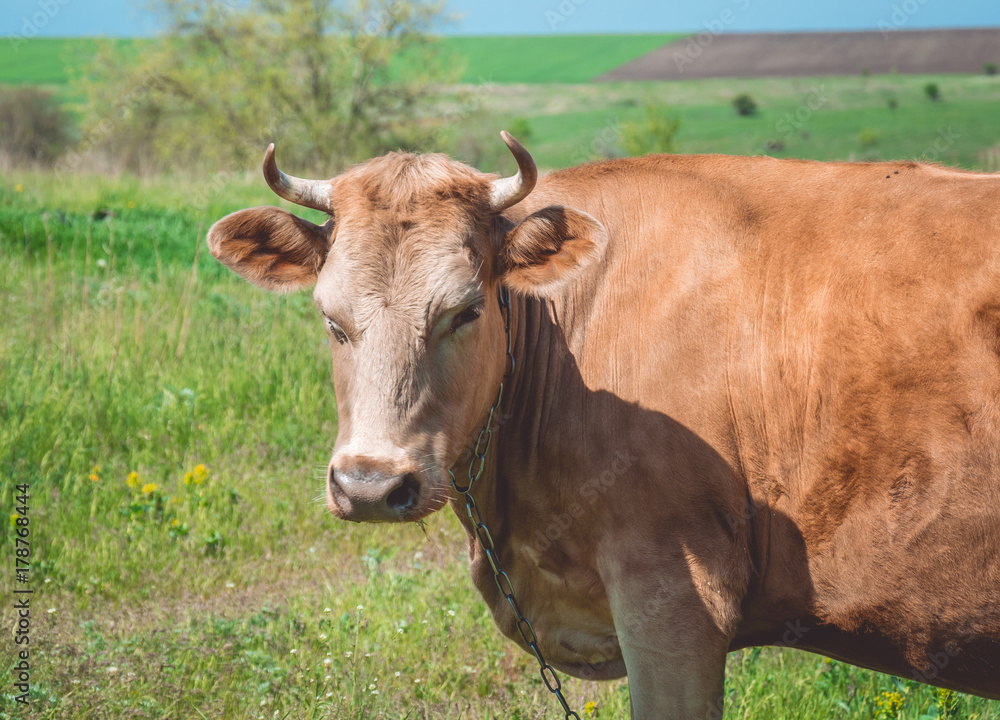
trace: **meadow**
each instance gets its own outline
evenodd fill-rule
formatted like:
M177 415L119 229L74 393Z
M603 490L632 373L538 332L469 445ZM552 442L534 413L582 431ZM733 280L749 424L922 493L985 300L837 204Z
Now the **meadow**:
M466 537L450 509L430 517L424 527L354 525L333 520L322 501L324 471L338 426L326 336L308 293L275 296L251 287L214 262L203 245L208 225L228 212L253 205L278 204L253 167L221 186L210 177L108 177L13 169L0 179L0 300L7 313L0 345L0 531L3 598L19 586L31 588L31 693L29 711L15 703L13 662L0 665L0 717L83 718L533 718L558 716L533 660L499 635L468 577ZM919 157L949 130L939 161L970 166L987 165L999 136L994 120L1000 85L997 77L875 77L633 84L486 84L474 122L522 118L531 134L524 140L544 168L558 167L612 152L621 123L640 117L648 103L667 103L682 117L679 151L765 152L767 142L783 141L783 154L826 158ZM730 655L725 717L788 719L1000 719L1000 704L858 669L790 648L763 648ZM627 717L628 685L564 679L567 697L583 718ZM28 583L18 585L13 561L18 514L29 518L31 559ZM737 118L729 102L736 92L750 92L761 105L756 117ZM930 104L921 89L931 79L940 83L945 100ZM31 486L27 512L17 513L19 484ZM13 627L16 610L5 600L0 611L3 627ZM442 104L482 86L447 88ZM4 659L14 642L5 636Z

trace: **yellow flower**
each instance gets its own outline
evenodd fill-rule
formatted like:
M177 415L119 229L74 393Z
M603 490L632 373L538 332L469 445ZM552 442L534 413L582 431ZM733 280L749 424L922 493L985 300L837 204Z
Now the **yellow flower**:
M595 712L596 708L596 701L588 701L584 706L584 714L587 716L593 716Z
M11 527L15 527L17 523L17 519L21 517L19 513L15 512L13 512L10 516L10 521Z
M99 481L99 477L96 473L90 473L89 478L92 482L96 482L95 483Z
M133 209L136 207L136 203L134 200L130 200L129 202L128 200L127 206L129 209Z
M99 482L99 466L95 464L92 468L89 475L89 479L93 482Z
M16 193L17 192L19 193L23 192L24 188L22 184L16 184L14 188Z
M183 481L185 485L191 485L194 480L194 476L192 472L187 472L184 476Z
M195 484L202 484L208 476L209 472L207 468L204 464L198 464L193 471L193 475Z
M133 471L127 476L126 483L129 487L134 489L139 487L141 481L139 476L137 472Z
M151 494L157 492L159 489L159 485L152 483L148 483L142 486L141 490L143 494Z
M175 517L171 520L170 524L173 528L174 527L178 526L180 523L179 519Z

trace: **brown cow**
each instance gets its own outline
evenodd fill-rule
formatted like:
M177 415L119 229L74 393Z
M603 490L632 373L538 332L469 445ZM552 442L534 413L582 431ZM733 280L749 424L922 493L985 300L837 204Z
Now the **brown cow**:
M245 209L216 222L207 237L212 254L252 282L279 291L311 285L330 334L340 427L329 471L328 506L341 519L370 521L414 521L452 501L469 532L473 578L503 632L519 641L511 609L500 594L448 475L468 472L468 446L485 420L507 366L497 284L511 289L513 369L475 496L545 657L564 672L585 678L629 677L634 718L718 717L727 651L752 645L789 644L869 668L1000 699L1000 178L908 162L849 164L718 156L654 156L584 165L537 178L533 161L516 140L503 135L521 168L514 178L497 179L439 155L389 154L323 182L286 177L265 155L265 176L279 196L331 214L321 227L274 208Z

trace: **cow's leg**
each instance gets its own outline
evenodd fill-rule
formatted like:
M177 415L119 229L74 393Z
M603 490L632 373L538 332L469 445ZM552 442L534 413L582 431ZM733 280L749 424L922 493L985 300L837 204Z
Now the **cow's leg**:
M648 577L632 582L617 582L610 594L615 625L627 671L634 720L718 720L722 718L725 664L730 639L718 626L718 608L712 608L695 589L689 576L672 584L668 578L659 586L649 584Z

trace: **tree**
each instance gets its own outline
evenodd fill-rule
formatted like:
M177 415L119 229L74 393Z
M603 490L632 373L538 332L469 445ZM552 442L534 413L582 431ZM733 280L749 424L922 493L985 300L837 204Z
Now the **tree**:
M436 120L428 107L421 118L421 104L435 81L446 79L428 31L441 20L443 3L414 0L360 0L350 4L342 0L237 0L204 3L193 0L154 0L168 30L164 38L142 45L135 59L124 63L119 52L108 50L100 55L86 89L88 98L83 146L116 157L129 168L140 169L152 159L159 168L240 167L259 157L269 141L276 141L283 164L323 174L391 148L418 146L433 132Z

